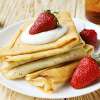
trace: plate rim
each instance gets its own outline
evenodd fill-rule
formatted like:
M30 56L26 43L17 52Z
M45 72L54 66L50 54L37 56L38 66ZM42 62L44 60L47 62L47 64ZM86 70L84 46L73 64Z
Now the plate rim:
M82 96L83 95L88 94L97 90L100 89L100 85L99 83L99 87L91 90L87 93L87 92L79 95L73 96L67 96L66 94L66 97L62 96L63 97L54 97L56 98L52 97L48 97L48 96L46 97L42 96L44 97L40 96L42 97L38 96L33 95L35 96L31 95L31 93L27 94L27 93L19 90L15 88L15 89L5 83L3 83L0 79L0 84L1 84L7 88L8 88L16 92L29 96L41 98L54 99L59 99L66 98L70 98L78 96ZM11 28L15 26L20 25L23 23L24 23L25 20L21 20L9 26L4 29L0 30L0 35L3 31L4 32L8 30L10 29L8 28ZM94 26L98 28L100 28L100 27L95 24L92 23L81 19L79 18L73 18L79 20L80 22L89 24L90 25ZM1 74L0 76L1 78ZM30 20L30 19L29 18L29 20Z

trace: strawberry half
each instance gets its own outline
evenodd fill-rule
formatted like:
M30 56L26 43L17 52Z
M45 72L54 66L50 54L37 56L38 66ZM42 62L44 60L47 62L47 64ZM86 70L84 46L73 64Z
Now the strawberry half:
M71 85L75 88L78 89L83 88L94 83L94 82L100 78L100 72L99 67L95 60L93 58L89 57L84 57L80 62L80 63L77 68L73 74L71 81Z
M94 46L95 47L97 47L97 34L95 30L91 29L84 29L84 30L80 32L80 35L84 41L88 44L90 44Z
M42 13L40 13L40 14L37 18L33 25L31 27L29 31L29 34L33 35L34 34L45 31L48 31L53 29L57 27L58 25L58 21L56 17L55 18L54 14L51 13L50 10L48 10Z

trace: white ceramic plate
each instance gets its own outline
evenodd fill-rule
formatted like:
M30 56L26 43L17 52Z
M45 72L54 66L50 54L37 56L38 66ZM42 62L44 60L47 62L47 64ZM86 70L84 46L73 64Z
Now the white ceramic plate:
M94 91L100 88L100 82L97 83L88 87L83 89L79 89L77 90L73 88L69 85L67 85L55 93L51 94L48 94L44 93L36 88L36 87L30 85L26 82L23 80L13 80L15 81L5 79L1 74L0 76L0 83L8 88L20 93L21 93L25 95L36 97L43 98L53 98L57 99L62 98L66 98L78 96L86 94ZM13 38L14 32L15 34L18 29L19 29L20 25L25 21L21 21L17 23L12 25L5 29L0 32L0 47L5 46L7 43L11 38L12 36ZM94 24L84 21L75 18L74 21L78 31L80 31L84 28L86 28L95 29L95 30L98 34L98 39L100 39L100 27L99 27Z

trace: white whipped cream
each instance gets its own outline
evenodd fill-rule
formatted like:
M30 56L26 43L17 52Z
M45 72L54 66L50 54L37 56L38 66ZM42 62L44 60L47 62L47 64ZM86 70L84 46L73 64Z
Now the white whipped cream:
M37 45L49 43L54 41L58 39L62 36L68 31L68 27L62 26L63 27L59 27L55 29L48 31L42 32L35 34L31 35L30 33L29 35L29 30L31 26L31 25L25 30L27 31L24 31L21 35L21 40L23 43Z

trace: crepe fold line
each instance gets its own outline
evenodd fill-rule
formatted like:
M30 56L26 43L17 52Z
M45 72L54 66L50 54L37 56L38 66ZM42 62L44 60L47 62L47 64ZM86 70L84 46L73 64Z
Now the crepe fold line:
M28 63L28 62L32 62L36 60L39 60L39 58L46 58L53 55L50 54L50 52L44 52L44 53L42 52L40 53L40 56L39 53L36 53L36 54L29 54L29 55L26 55L26 57L22 55L20 55L18 56L18 59L20 59L20 56L22 56L23 57L23 60L18 60L18 61L5 61L3 62L3 66L0 68L1 71L5 71L6 70L12 69L12 68L19 67L20 65ZM59 49L58 52L57 51L51 54L53 54L55 55L54 53L56 53L57 56L57 53L60 55L60 54L67 53L67 52L71 52L63 49L61 49L62 51L60 52L60 54L59 54ZM74 47L71 51L73 51L81 48L83 48L83 45L81 44L76 46L76 47ZM15 58L12 56L11 59ZM64 50L64 52L62 52ZM47 53L45 54L45 53ZM34 59L34 58L36 58ZM82 50L83 50L83 49ZM61 52L62 52L62 53ZM73 53L73 52L72 52ZM32 56L31 55L32 55ZM68 55L69 56L69 55Z
M5 77L9 79L14 79L21 78L30 73L35 71L47 68L63 63L73 61L78 60L85 56L86 54L87 56L87 53L84 48L80 47L82 48L75 49L66 53L65 53L58 55L42 59L32 62L24 64L19 66L19 65L17 66L18 63L14 62L13 64L13 62L11 63L12 62L8 63L7 67L5 64L3 67L1 67L2 69L0 70L4 69L4 72L2 72ZM6 70L6 69L10 69L11 70ZM15 64L16 66L13 65Z
M66 82L71 78L72 74L73 73L75 68L78 66L79 62L80 61L75 61L77 62L72 62L68 64L66 64L62 66L57 68L53 68L45 69L40 71L34 72L30 74L26 75L26 78L25 76L26 81L32 85L37 87L44 91L45 92L52 92L56 91L64 85L68 83Z
M27 28L28 25L30 25L30 24L32 21L32 19L27 19L23 21L28 24L26 26L26 24L22 24L22 25L19 29L15 34L10 42L5 46L1 48L0 49L0 53L3 51L9 51L12 47L13 49L13 47L16 42L16 41L25 28ZM4 61L5 60L5 56L1 54L0 57L0 62Z
M6 56L6 57L5 61L12 62L12 61L15 62L22 62L26 61L24 62L28 61L31 62L29 61L39 60L39 59L48 57L60 54L70 51L70 48L71 48L72 48L72 50L76 48L79 48L84 46L85 44L82 40L81 43L80 43L74 47L73 48L73 43L74 42L70 43L70 47L69 49L67 46L68 45L66 45L62 47L51 50L43 51L34 53L21 55L11 56Z
M17 38L18 38L22 31L22 29L20 29L17 33L16 31L16 35L14 36L14 40L13 38L5 47L0 48L0 52L5 51L6 51L12 48L15 43ZM5 56L0 56L0 61L1 63L4 59L5 61Z
M70 15L70 14L65 11L66 12L59 12L57 15L58 20L60 24L60 25L68 27L68 32L60 38L57 40L53 42L45 44L39 45L37 45L25 44L21 42L20 37L21 33L18 38L17 36L17 39L15 38L16 41L12 48L7 50L1 51L0 52L0 56L9 56L13 55L26 54L36 52L48 50L54 49L67 45L67 47L71 49L70 44L71 43L73 42L73 47L77 44L79 44L80 40L79 34L77 32L74 24Z
M12 61L4 61L2 67L1 66L0 71L2 71L9 70L13 68L18 67L29 62L32 62L36 60L39 60L39 58L44 58L42 57L46 58L52 55L47 55L51 53L49 52L47 52L46 56L45 53L41 53L41 55L39 55L39 53L34 54L30 54L25 56L22 55L16 56L14 57L15 60L14 61L12 56L11 60L12 58ZM82 50L79 48L84 48L84 49L86 53L91 55L92 54L94 50L93 46L87 44L85 45L81 45L81 44L77 46L73 48L72 47L72 51L79 49ZM69 53L69 51L66 51L61 54L65 53L68 53L68 56L70 56ZM15 58L17 57L19 59L17 60ZM19 57L21 56L22 58ZM23 60L19 60L20 59L21 59ZM56 54L57 56L57 53Z

